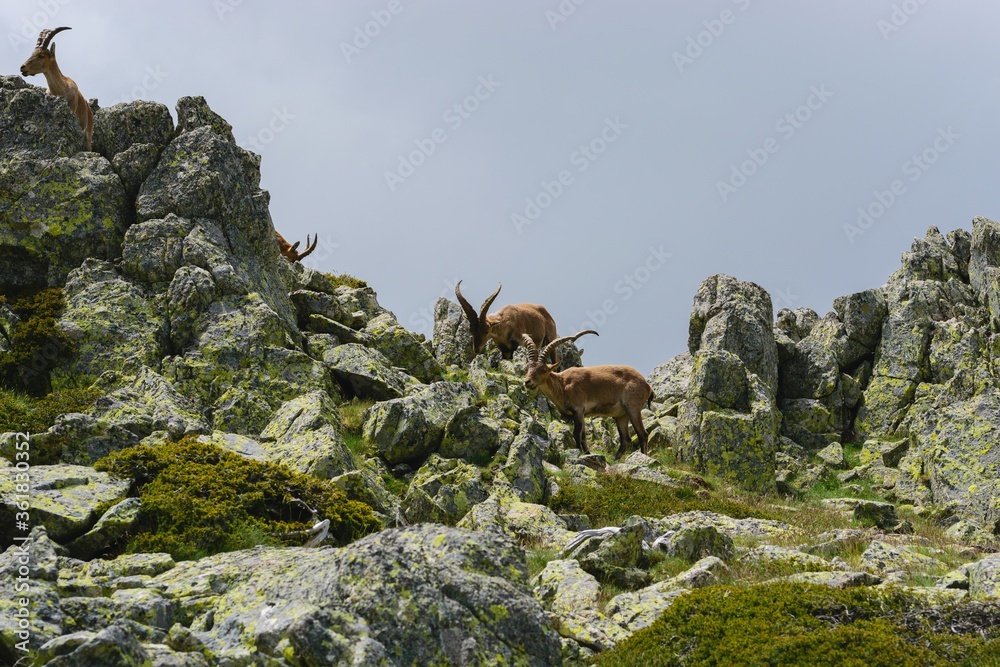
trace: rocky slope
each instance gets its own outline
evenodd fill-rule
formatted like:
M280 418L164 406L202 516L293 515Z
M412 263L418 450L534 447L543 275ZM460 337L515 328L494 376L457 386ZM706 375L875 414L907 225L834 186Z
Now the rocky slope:
M574 449L571 431L542 396L524 387L524 353L506 362L496 350L474 359L460 308L442 298L437 305L433 342L404 329L364 283L290 264L279 255L256 155L236 145L229 125L197 97L178 101L176 123L164 106L141 101L97 110L93 153L83 152L82 134L66 104L13 76L0 82L0 271L0 355L7 355L5 387L41 395L89 388L94 397L80 410L58 410L25 440L14 413L5 414L0 463L0 661L14 662L28 650L38 665L247 665L574 664L618 645L653 622L687 591L721 584L752 585L776 578L808 584L902 589L928 609L1000 600L999 382L993 356L1000 319L1000 225L982 218L944 238L935 227L915 242L885 286L840 298L823 318L807 308L773 314L770 297L761 287L722 275L705 279L694 298L688 352L654 369L654 401L644 414L652 457L636 453L620 462ZM195 440L308 475L370 507L383 530L345 545L328 536L320 548L264 546L181 561L163 553L123 553L143 518L139 479L120 479L93 467L105 456L137 447ZM47 288L60 288L63 304L51 331L25 356L14 349L40 329L18 313L14 300ZM614 422L588 421L588 443L609 457L617 448ZM623 484L628 493L610 503L585 500ZM31 521L20 522L26 494ZM608 505L622 511L609 527Z

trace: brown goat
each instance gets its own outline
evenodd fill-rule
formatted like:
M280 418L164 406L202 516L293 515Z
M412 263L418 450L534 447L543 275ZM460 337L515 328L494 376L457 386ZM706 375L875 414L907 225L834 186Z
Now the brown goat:
M73 112L78 118L85 135L85 146L88 151L92 150L94 119L93 111L73 80L62 74L57 63L55 53L55 44L50 44L54 36L59 32L71 29L67 27L60 27L54 30L42 30L31 56L25 61L20 70L23 76L31 76L41 73L46 77L49 94L64 98Z
M572 336L559 338L551 342L539 352L530 338L525 335L523 342L530 354L525 381L527 386L539 389L565 418L573 418L575 443L583 452L587 452L584 429L584 418L590 416L614 418L620 435L620 445L616 457L621 457L631 440L628 427L630 421L637 434L642 453L647 453L648 437L642 422L641 412L652 396L652 388L637 370L627 366L609 365L570 368L560 372L555 371L556 365L548 366L544 361L546 352L565 342L574 341L581 336L590 333L598 335L596 331L584 330Z
M456 296L468 319L473 340L474 355L480 354L489 340L493 340L499 348L504 359L511 359L516 348L522 345L522 336L526 335L538 345L546 345L557 337L555 321L544 306L525 303L505 306L495 313L487 315L487 311L502 289L502 285L483 303L478 314L472 306L460 293L460 280L455 288Z
M306 250L300 254L297 249L301 242L290 244L283 238L281 234L276 231L276 235L280 253L292 263L299 261L307 256L315 250L318 240L318 236L314 239L310 246L310 236L307 234L307 239Z

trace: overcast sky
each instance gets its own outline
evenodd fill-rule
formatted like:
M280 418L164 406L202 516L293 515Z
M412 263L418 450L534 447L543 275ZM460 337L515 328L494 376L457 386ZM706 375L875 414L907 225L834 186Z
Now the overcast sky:
M504 288L496 303L541 302L554 314L561 335L592 326L602 335L582 341L586 363L625 363L645 372L686 349L691 300L702 279L719 272L763 285L778 308L806 306L824 314L837 296L883 284L908 246L930 226L970 229L973 216L1000 217L998 181L1000 5L984 0L689 0L680 2L571 0L396 0L280 3L261 0L3 0L3 72L15 75L42 27L72 26L55 40L61 69L104 106L138 97L174 106L179 96L201 95L232 124L239 144L262 153L263 187L270 189L274 224L288 240L319 234L321 247L309 261L321 270L350 273L368 281L405 326L430 335L433 302L462 278L465 295L477 305L502 281Z

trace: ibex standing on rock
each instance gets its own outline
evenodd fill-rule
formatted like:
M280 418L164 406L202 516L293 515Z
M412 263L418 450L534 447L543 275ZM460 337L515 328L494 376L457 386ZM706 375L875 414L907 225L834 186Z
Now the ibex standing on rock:
M502 285L483 303L478 313L460 292L460 280L455 288L456 296L468 319L473 340L474 355L480 354L489 340L494 340L500 349L504 359L511 359L516 348L522 345L522 336L527 336L537 345L547 345L557 337L555 321L544 306L526 303L505 306L495 313L487 316L488 310L502 289Z
M318 236L310 242L310 236L307 235L306 251L299 253L297 249L301 243L297 241L295 244L290 244L283 238L281 234L276 231L276 235L279 246L280 253L292 263L299 261L307 256L315 250L318 240Z
M94 119L93 113L87 101L79 90L75 82L62 74L56 60L54 43L49 46L54 36L62 31L71 29L67 27L60 27L54 30L42 30L33 52L21 67L21 73L24 77L43 73L47 82L49 94L64 98L78 118L85 135L85 144L88 151L92 150L92 142Z
M555 365L549 367L544 361L546 353L565 342L574 341L581 336L590 333L598 335L596 331L584 330L572 336L559 338L551 342L539 352L532 340L527 335L522 338L530 356L525 381L529 387L538 388L553 404L560 413L574 420L574 437L577 445L583 452L587 452L584 429L584 418L589 416L614 417L620 436L620 446L616 456L621 457L631 440L628 427L630 422L636 431L642 453L647 453L648 437L642 422L641 412L652 396L652 388L637 370L627 366L609 365L571 368L555 373Z

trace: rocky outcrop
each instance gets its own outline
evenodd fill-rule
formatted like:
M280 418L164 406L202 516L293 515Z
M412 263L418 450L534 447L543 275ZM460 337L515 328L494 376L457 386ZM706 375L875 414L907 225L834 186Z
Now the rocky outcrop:
M191 652L216 664L267 662L275 664L520 664L540 667L561 664L560 642L544 611L530 592L522 551L506 538L431 525L385 531L340 549L260 549L222 554L196 561L145 568L141 556L127 556L93 569L89 563L58 558L42 532L29 547L38 570L32 580L33 621L31 647L63 664L94 664L117 651L132 660L148 661L157 653L171 664L186 664ZM16 555L13 549L0 556L2 606L11 609ZM71 628L77 633L60 637L62 630Z

